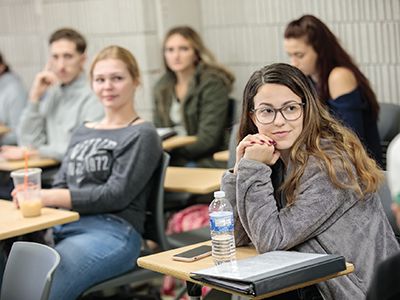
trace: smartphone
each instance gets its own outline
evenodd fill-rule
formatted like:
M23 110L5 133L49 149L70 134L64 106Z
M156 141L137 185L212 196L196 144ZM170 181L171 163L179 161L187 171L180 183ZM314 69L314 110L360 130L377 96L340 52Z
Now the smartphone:
M211 255L212 253L212 248L211 246L203 245L187 251L177 254L173 255L172 258L174 260L187 262L191 262Z

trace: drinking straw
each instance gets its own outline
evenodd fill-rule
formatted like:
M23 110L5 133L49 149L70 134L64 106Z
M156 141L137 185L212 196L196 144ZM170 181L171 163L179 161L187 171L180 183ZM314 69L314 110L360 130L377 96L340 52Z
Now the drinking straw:
M26 150L25 155L25 173L24 182L24 186L25 190L27 188L27 184L28 176L27 177L28 169L28 153Z

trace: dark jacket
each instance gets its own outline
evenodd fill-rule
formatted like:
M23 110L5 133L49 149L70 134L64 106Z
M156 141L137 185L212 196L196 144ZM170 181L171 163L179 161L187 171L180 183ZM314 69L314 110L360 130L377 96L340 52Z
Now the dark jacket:
M197 142L171 151L171 165L183 166L190 161L194 161L198 167L226 167L226 162L216 162L212 157L215 152L228 149L229 133L231 125L229 119L229 104L228 97L232 83L225 74L217 69L204 65L199 65L190 80L187 92L181 101L181 113L182 125L186 130L188 135L197 136ZM174 72L167 72L157 83L154 90L154 104L153 120L156 127L169 127L173 126L172 122L169 117L174 93L174 87L176 83L176 78Z

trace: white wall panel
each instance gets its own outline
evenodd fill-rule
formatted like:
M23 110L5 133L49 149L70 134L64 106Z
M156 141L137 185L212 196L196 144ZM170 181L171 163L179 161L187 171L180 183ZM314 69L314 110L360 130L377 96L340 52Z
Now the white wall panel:
M391 97L392 99L392 95L399 95L399 80L400 78L397 77L396 70L396 66L391 64L388 67L388 80L389 84L388 97L389 102Z
M245 72L249 75L249 65L245 68L239 67L248 64L260 65L281 61L289 62L283 46L283 34L288 22L305 14L312 14L323 20L339 39L344 47L360 66L374 88L379 101L400 103L400 96L397 72L400 61L400 0L313 0L278 0L230 1L230 8L221 9L222 0L202 0L204 35L220 36L228 26L232 29L230 33L236 35L231 40L222 38L206 40L210 49L217 49L218 58L222 57L224 61L234 70L238 79L236 89L242 91L247 80L243 75L236 72ZM232 17L237 9L241 9L243 16L232 23ZM213 16L219 20L212 21L206 16ZM231 52L232 41L235 53Z
M351 34L353 39L352 42L353 42L354 50L350 51L351 56L357 59L358 63L362 64L366 64L371 61L371 49L368 48L371 43L371 34L368 30L368 24L363 22L358 24L353 25L349 25L347 32ZM345 48L347 51L347 48L344 44Z
M394 52L396 57L395 61L397 65L398 64L400 63L400 38L393 38L394 48ZM394 31L392 37L400 37L400 24L399 22L395 22L397 23L394 23Z
M48 39L52 32L60 28L69 27L76 29L84 35L88 43L87 51L88 59L85 68L89 68L91 61L96 53L110 44L118 44L130 50L136 57L144 77L149 76L149 71L160 71L160 54L159 43L157 39L157 25L155 0L36 0L0 0L0 50L4 55L13 70L20 75L26 87L30 87L36 73L42 69L48 57ZM148 116L151 110L148 106L150 98L141 101L139 107L145 111ZM149 93L143 91L142 97L150 97Z
M399 87L400 79L400 65L398 64L397 63L395 67L396 73L396 78L394 78L392 79L392 83L396 85L397 89L397 97L393 97L393 95L391 95L391 98L387 102L391 103L395 103L400 105L400 85Z
M374 64L376 64L378 61L377 41L375 26L373 23L367 23L366 26L366 34L368 35L368 39L369 43L368 46L363 46L363 49L367 47L368 48L367 51L368 51L370 55L370 59L369 63Z
M126 47L134 53L138 60L143 74L143 100L138 102L139 107L147 114L151 113L149 87L162 73L160 39L171 23L175 26L181 22L191 25L202 34L207 46L216 56L218 60L225 63L234 70L237 78L234 95L240 99L245 83L254 70L266 64L280 61L289 62L283 46L283 33L288 22L305 14L313 14L322 19L339 38L371 82L380 102L400 103L400 0L184 0L131 0L0 0L0 49L11 66L22 78L27 87L30 86L36 72L42 68L48 56L47 38L55 30L66 26L78 29L88 40L88 65L95 54L110 43L116 43Z
M399 21L400 19L400 1L398 0L391 0L392 19L394 21Z

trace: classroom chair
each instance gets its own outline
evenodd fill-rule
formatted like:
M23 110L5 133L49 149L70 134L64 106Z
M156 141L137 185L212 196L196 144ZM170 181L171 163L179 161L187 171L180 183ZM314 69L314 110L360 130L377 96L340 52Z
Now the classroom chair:
M229 124L232 125L238 122L239 114L239 101L233 98L229 98L228 117L229 115Z
M236 155L237 139L236 139L238 127L238 123L235 123L232 128L229 144L229 150L228 169L232 168L235 166L236 160Z
M50 292L54 273L60 261L60 257L56 250L45 245L31 242L15 242L12 247L6 264L1 291L0 300L44 300L48 299Z
M381 141L381 144L383 156L383 168L386 169L386 154L387 148L389 144L398 133L400 133L400 106L395 104L385 103L380 103L380 110L378 124L378 130Z

